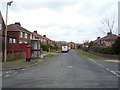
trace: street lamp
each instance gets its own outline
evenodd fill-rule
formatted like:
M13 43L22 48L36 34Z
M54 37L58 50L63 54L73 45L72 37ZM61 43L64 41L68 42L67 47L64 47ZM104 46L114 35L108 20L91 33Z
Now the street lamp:
M7 25L8 13L8 6L11 6L11 3L14 1L9 1L11 2L7 2L6 11L6 22L5 35L5 44L4 57L4 62L6 62L7 50L7 29L8 31Z

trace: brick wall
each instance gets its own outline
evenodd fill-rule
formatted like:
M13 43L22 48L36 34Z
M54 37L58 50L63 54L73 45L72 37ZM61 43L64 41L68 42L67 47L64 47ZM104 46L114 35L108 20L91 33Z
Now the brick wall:
M23 44L25 43L21 44L15 43L10 44L11 43L7 44L7 61L13 61L14 60L26 58L26 45L29 45L27 44Z

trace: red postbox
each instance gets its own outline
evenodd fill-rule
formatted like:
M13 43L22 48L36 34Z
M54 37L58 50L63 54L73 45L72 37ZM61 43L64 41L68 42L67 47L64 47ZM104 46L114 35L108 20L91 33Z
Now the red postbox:
M28 63L31 59L31 47L32 46L28 45L26 47L26 61L28 61Z

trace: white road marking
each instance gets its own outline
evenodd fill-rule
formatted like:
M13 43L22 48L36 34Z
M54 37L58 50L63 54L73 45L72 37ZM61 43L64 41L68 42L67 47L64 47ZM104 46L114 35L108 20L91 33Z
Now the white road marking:
M21 69L24 70L26 69Z
M103 68L108 71L120 78L120 74L119 76L115 71L111 71L111 70L98 63L96 62L92 59L88 58L90 60Z
M69 54L67 53L61 53L64 54Z
M116 71L114 72L120 73L120 71Z
M72 68L74 66L67 66L67 68Z
M9 72L4 72L7 73L11 73L13 71L7 71Z
M9 77L11 75L7 75L4 77Z
M14 74L15 74L19 72L14 72Z

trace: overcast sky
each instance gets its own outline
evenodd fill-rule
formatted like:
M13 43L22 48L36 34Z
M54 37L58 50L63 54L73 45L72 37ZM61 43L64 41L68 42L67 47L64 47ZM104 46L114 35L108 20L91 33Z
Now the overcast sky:
M53 40L60 41L65 41L69 42L72 41L78 43L82 43L87 40L92 41L90 40L94 40L99 36L104 36L98 29L98 28L101 24L101 21L106 17L117 17L118 5L118 1L120 0L13 0L13 2L11 6L9 7L8 24L11 24L16 22L20 22L22 26L23 27L30 31L32 31L37 30L40 35L45 35L49 38ZM5 21L5 14L6 6L6 2L8 2L11 0L0 0L0 8Z

